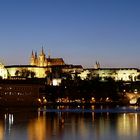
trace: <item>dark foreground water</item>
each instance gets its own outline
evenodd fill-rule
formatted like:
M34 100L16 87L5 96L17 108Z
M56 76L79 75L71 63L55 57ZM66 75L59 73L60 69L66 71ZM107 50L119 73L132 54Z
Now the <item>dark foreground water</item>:
M92 107L84 109L84 107L78 107L75 109L69 109L69 107L65 108L64 107L53 109L40 108L38 109L16 109L18 108L12 109L1 109L0 114L0 140L140 140L140 109L137 107L113 107L115 108L103 107L101 106L97 108L93 106Z

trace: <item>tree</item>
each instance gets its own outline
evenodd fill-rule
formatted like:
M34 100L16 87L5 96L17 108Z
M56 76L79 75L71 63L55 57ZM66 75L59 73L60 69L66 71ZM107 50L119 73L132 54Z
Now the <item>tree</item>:
M131 81L133 81L132 75L129 75L130 82Z
M138 80L140 80L140 73L137 77Z
M36 74L34 74L36 73L32 71L30 72L31 78L34 78Z
M25 69L21 70L21 77L26 78L28 78L30 74L30 71L28 70Z
M30 78L28 77L34 78L35 76L35 72L25 69L21 69L23 70L16 70L15 75L15 76L25 78Z
M15 75L18 76L19 76L20 72L19 70L16 70Z

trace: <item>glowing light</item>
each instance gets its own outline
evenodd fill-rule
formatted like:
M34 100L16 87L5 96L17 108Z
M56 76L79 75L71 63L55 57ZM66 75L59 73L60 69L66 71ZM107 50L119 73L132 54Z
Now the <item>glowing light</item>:
M41 100L42 99L38 98L38 101L41 102Z
M53 79L52 84L53 82L53 86L59 86L61 83L61 79Z
M92 97L90 103L95 103L95 99L96 98Z
M134 98L130 100L130 104L136 104L137 102L137 98Z
M47 100L45 99L44 98L43 103L47 103Z

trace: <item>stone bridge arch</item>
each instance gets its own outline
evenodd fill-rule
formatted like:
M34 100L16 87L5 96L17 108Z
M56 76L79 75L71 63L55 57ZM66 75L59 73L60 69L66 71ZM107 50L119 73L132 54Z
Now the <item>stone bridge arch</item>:
M129 103L132 104L138 104L136 103L140 104L140 93L126 93L127 98L129 99Z

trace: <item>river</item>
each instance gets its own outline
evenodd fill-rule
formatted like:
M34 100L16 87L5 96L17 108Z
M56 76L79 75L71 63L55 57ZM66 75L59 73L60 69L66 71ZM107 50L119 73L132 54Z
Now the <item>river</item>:
M1 109L0 116L0 140L93 140L133 140L140 140L140 108L135 106L131 107L118 107L120 106L115 107L99 106L97 107L93 106L86 108L83 106L78 106L75 108L61 106L54 108L50 108L45 107L33 109L31 108L13 108L15 109L9 108Z

